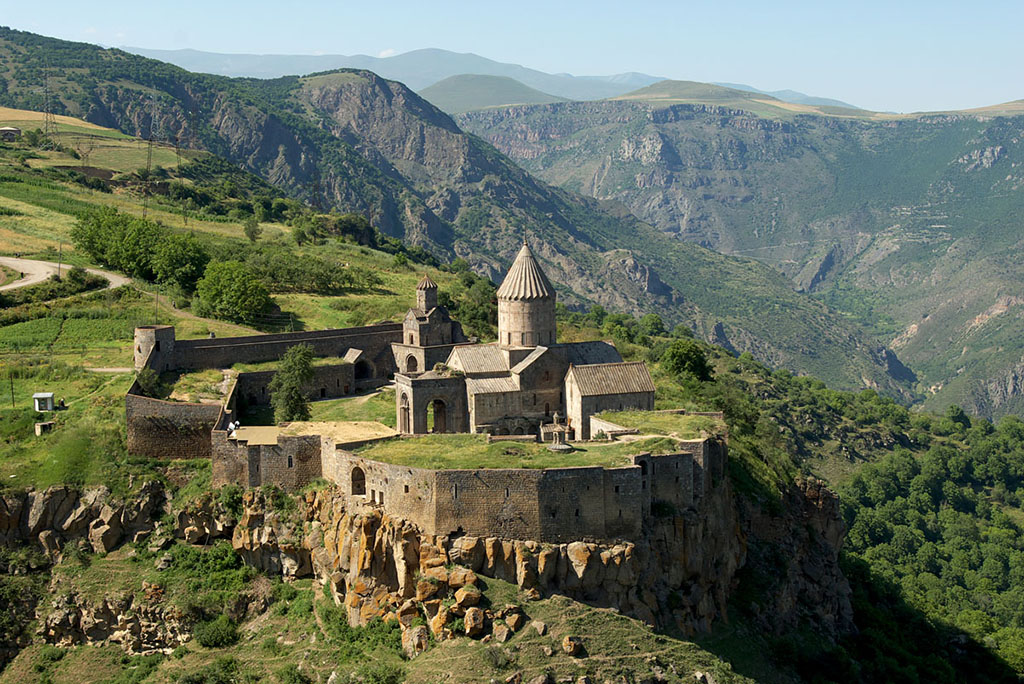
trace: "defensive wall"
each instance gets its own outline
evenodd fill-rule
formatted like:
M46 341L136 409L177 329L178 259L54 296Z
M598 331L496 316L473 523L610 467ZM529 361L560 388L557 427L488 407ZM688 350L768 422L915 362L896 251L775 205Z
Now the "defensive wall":
M718 438L682 442L679 453L656 455L644 453L631 457L632 465L613 468L594 466L542 469L429 470L374 461L326 440L321 444L322 476L336 483L355 509L372 506L417 524L426 534L487 536L557 543L580 540L630 539L639 537L645 519L669 510L684 511L695 507L707 492L724 481L727 446ZM252 473L224 471L214 477L214 482L245 481ZM281 437L274 452L279 473L291 437ZM267 473L268 464L261 461L261 472ZM283 486L289 479L272 481Z
M289 347L302 343L310 343L316 356L343 356L349 363L313 367L314 378L305 386L310 399L341 397L362 389L381 385L395 369L390 344L401 341L402 325L389 323L356 328L225 338L177 340L173 326L143 326L136 329L134 355L135 369L149 368L157 372L229 367L240 362L253 363L280 359ZM275 371L239 373L221 403L201 403L166 401L142 395L136 380L125 395L127 447L130 452L155 458L208 458L213 454L212 431L223 427L236 418L238 401L259 404L269 403L268 385ZM306 446L292 454L293 459L306 459ZM298 480L309 481L301 474Z

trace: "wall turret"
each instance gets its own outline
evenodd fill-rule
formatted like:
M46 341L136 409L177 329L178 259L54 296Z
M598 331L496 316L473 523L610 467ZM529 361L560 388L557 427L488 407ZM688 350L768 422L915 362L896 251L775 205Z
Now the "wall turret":
M134 366L137 371L144 367L149 358L148 366L158 372L173 370L175 339L175 330L173 326L165 325L149 325L135 328L134 335Z

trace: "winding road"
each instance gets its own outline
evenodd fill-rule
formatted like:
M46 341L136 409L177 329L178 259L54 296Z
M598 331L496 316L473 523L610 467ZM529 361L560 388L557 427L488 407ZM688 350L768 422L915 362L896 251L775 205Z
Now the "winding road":
M1 265L23 274L22 278L0 286L0 291L11 290L43 282L58 272L58 263L11 257L0 257L0 265ZM108 280L107 290L131 283L131 279L119 274L98 269L88 268L87 271L92 274L100 276ZM64 263L60 269L65 272L71 267Z

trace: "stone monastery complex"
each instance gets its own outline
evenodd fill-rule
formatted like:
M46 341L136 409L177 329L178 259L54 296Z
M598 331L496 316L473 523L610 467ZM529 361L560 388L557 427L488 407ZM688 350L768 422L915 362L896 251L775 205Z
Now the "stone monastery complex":
M588 466L540 469L429 470L362 458L357 448L382 439L412 439L427 433L485 433L492 439L543 441L570 451L564 441L584 441L619 428L598 418L602 411L653 410L655 389L645 364L624 362L614 346L606 342L556 343L555 291L528 246L523 245L498 291L498 341L488 344L471 343L437 298L437 285L427 276L417 285L416 304L401 321L355 328L228 338L176 340L173 326L146 326L135 330L135 366L163 372L229 368L236 363L276 361L294 344L309 344L317 356L339 362L314 366L314 377L305 390L314 399L336 398L381 386L394 377L397 431L376 423L297 423L276 427L234 426L243 407L269 404L268 385L275 371L225 373L225 398L212 404L166 401L143 396L137 381L126 394L128 450L155 457L211 458L213 486L234 483L249 487L271 483L292 490L323 476L337 484L355 506L374 506L415 523L427 534L467 534L548 541L637 537L653 503L663 502L682 510L695 506L706 491L723 480L726 446L715 438L680 443L680 453L662 455L636 454L625 467Z

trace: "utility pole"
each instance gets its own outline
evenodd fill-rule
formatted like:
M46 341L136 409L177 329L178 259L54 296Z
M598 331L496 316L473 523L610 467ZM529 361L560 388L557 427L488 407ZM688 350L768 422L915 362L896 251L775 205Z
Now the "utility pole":
M62 256L62 252L63 242L61 241L59 245L59 251L58 264L57 275L58 281L61 276Z
M11 401L12 409L16 408L15 403L14 387L13 378L13 367L9 372L10 385Z

